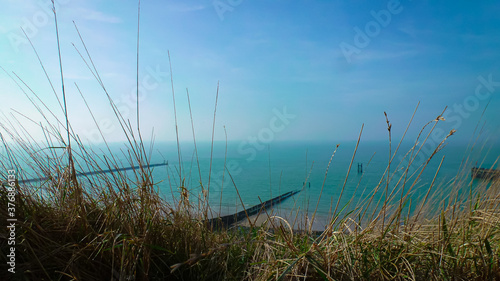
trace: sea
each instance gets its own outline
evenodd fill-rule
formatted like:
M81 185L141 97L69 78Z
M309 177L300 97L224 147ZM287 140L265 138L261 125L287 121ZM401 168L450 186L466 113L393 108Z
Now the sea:
M422 202L432 202L437 206L451 197L466 200L473 190L484 186L484 181L471 178L471 167L497 168L500 149L497 144L485 144L448 143L436 149L437 144L416 144L412 142L362 141L358 143L354 141L335 142L331 141L275 141L268 143L241 141L191 142L167 142L145 143L145 150L150 164L168 163L168 165L153 167L154 187L166 202L174 208L178 207L182 194L187 195L183 197L194 209L202 210L208 204L211 217L232 214L292 191L299 191L289 198L273 202L272 208L266 211L265 217L279 216L291 222L292 226L313 224L315 229L321 229L336 216L360 216L360 209L366 214L376 213L384 203L394 206L401 202L402 206L411 213L418 209ZM123 167L130 166L128 149L124 143L109 144L109 149L98 145L93 147L93 153L102 158L111 152ZM80 165L80 170L87 172L84 167Z
M439 202L457 194L465 200L472 189L485 183L471 179L471 167L496 168L500 150L495 144L474 145L449 143L436 150L437 144L424 143L416 145L412 142L391 143L387 141L335 142L279 141L266 144L243 141L224 142L198 142L195 147L194 142L182 142L178 147L176 142L155 143L151 151L150 164L168 162L167 166L154 168L154 177L159 191L167 202L175 206L179 201L181 191L188 190L190 205L199 205L203 198L208 201L213 216L232 214L291 191L301 191L277 204L265 216L272 214L292 220L306 221L314 216L315 227L320 228L333 218L334 214L353 214L362 209L371 212L380 208L382 203L398 204L403 196L405 208L414 211L427 196L426 202ZM202 190L206 191L204 198Z

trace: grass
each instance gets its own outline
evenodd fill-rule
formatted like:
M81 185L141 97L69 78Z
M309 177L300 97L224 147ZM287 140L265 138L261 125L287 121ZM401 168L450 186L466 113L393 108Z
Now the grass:
M115 157L108 145L105 158L83 143L71 127L65 103L64 80L61 59L61 74L64 106L60 103L64 120L60 120L19 77L13 78L43 117L43 122L38 124L46 137L43 142L34 139L23 125L31 119L11 119L0 123L2 141L6 154L1 156L0 180L7 183L9 170L15 168L18 177L48 177L45 181L34 184L13 183L16 192L15 201L10 201L8 183L0 188L0 220L6 222L9 217L8 204L15 203L16 231L16 274L12 275L2 266L1 280L14 277L19 280L401 280L500 280L500 181L493 181L473 189L467 174L458 171L455 181L449 183L450 195L442 199L431 193L435 183L428 184L428 194L419 202L410 201L412 192L426 166L454 132L445 137L425 163L413 172L411 167L431 133L442 119L441 115L424 126L410 151L406 154L407 166L394 160L404 136L394 151L390 150L389 162L379 184L351 211L344 210L338 197L330 223L324 232L294 231L287 220L266 214L268 221L260 226L214 230L204 222L211 210L207 200L210 183L205 187L200 178L200 202L193 203L184 184L185 179L179 167L179 182L172 192L178 192L177 201L169 204L163 200L149 166L152 148L143 142L139 127L135 131L130 122L121 116L109 95L85 47L89 62L82 56L106 95L128 142L122 157ZM75 171L100 171L125 166L141 166L129 173L120 171L77 177ZM1 234L2 265L7 263L6 253L10 252L7 235ZM392 149L391 126L388 118L389 149ZM413 205L415 212L408 213L409 205ZM471 188L464 192L463 186Z

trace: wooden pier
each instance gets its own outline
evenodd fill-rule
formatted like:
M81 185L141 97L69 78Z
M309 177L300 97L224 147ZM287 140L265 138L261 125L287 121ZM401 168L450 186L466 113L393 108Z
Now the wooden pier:
M225 228L248 217L255 215L267 209L272 207L273 205L277 205L296 194L302 190L296 190L288 192L276 197L262 203L246 209L231 215L229 215L213 218L206 221L208 225L215 229Z
M492 169L487 169L483 168L473 167L471 170L471 177L473 178L489 180L498 179L500 178L500 170Z
M113 172L131 170L136 170L141 169L141 166L130 166L132 167L121 168L102 170L87 172L78 172L76 173L76 177L99 174L109 173ZM50 179L50 177L40 177L42 178L24 179L26 180L21 179L20 178L19 183L27 183L45 181ZM157 164L153 164L143 165L142 168L151 168L159 166L168 166L168 162L169 161Z

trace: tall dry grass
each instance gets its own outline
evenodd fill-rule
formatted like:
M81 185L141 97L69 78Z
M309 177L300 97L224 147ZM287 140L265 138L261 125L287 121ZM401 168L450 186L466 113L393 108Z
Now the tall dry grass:
M12 77L42 116L42 122L36 122L19 114L1 122L2 142L6 152L1 157L0 179L6 183L8 169L16 169L18 178L16 185L16 276L2 269L0 273L2 280L13 277L19 280L406 280L500 280L500 181L491 181L473 188L467 173L457 172L457 179L449 184L450 193L443 199L434 196L435 181L429 184L427 194L420 202L412 202L411 195L428 163L443 147L454 132L450 132L421 166L414 170L414 162L434 129L443 118L439 115L422 128L412 148L405 155L406 165L394 159L412 121L413 115L404 134L393 152L391 125L386 114L389 143L389 161L378 185L351 210L340 204L348 175L325 231L315 231L310 227L299 233L285 219L265 213L267 220L262 225L247 228L213 229L205 223L211 211L208 201L209 182L205 189L200 172L201 204L190 202L184 176L179 166L179 184L173 192L178 192L177 201L168 203L162 199L150 167L152 147L142 140L139 126L135 129L119 112L105 87L82 39L86 57L82 57L106 96L127 141L127 148L119 158L106 142L106 151L97 151L82 142L71 126L65 100L63 62L59 54L63 104L59 103L63 118L46 105L19 77ZM116 169L125 166L139 166L131 172L117 171L107 173L78 176L78 172ZM33 122L39 126L45 137L43 141L35 139L26 128L25 122ZM7 238L4 234L1 238L2 264L6 265ZM7 206L8 187L4 183L1 189L0 206ZM34 177L45 178L37 183L23 183L22 179ZM6 221L9 215L6 208L0 209L0 220ZM83 94L83 99L97 127L101 131ZM193 139L196 144L193 124Z

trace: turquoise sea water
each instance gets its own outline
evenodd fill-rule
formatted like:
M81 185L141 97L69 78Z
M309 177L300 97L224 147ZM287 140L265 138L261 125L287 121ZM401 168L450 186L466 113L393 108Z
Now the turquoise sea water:
M210 162L212 158L209 199L210 205L215 213L227 214L242 210L241 200L247 208L289 191L301 189L303 191L274 208L275 212L288 213L298 210L300 214L312 214L317 207L317 218L328 219L338 203L339 210L345 207L345 212L352 210L360 203L369 198L376 187L380 186L371 208L375 208L378 199L385 199L384 191L387 187L389 194L408 167L408 160L401 160L411 149L413 143L403 143L391 164L390 170L391 180L387 186L387 174L383 177L388 165L389 155L389 142L361 142L353 158L356 142L342 142L333 157L325 178L329 161L338 144L334 142L274 142L267 145L253 145L246 142L229 142L227 146L224 142L215 142L212 157L210 143L197 143L198 161L192 143L181 143L181 166L178 160L177 143L156 143L151 163L158 163L168 160L170 166L155 169L155 181L165 180L157 186L168 202L173 202L178 198L179 172L181 172L185 187L190 191L190 202L196 204L201 193L200 178L204 188L208 189ZM416 182L414 182L426 161L433 153L435 146L424 145L410 168L405 191L412 187L411 202L418 202L427 192L443 157L444 159L431 192L434 197L444 198L450 194L450 183L457 175L462 181L454 187L461 186L462 191L469 190L470 178L470 168L476 165L491 169L500 153L500 149L489 146L475 146L472 152L469 146L450 143L434 155ZM398 199L401 197L401 182L396 190ZM358 174L358 164L363 164L363 172ZM393 154L399 143L393 143L391 149ZM348 175L351 158L353 164ZM345 187L340 200L339 199L345 182ZM472 181L473 186L478 185L477 181ZM414 153L421 147L417 146Z
M386 171L389 160L389 142L361 142L353 159L356 142L272 142L267 145L236 141L227 143L223 142L215 142L211 154L211 143L200 141L197 145L198 160L192 142L181 143L181 161L179 162L178 150L176 142L162 142L154 144L151 154L150 163L154 164L168 161L169 166L155 167L153 175L157 188L166 201L175 206L180 194L179 184L182 179L190 195L189 200L194 206L198 205L202 189L209 189L208 199L214 215L230 214L255 205L289 191L301 190L301 192L273 208L273 213L293 219L297 211L300 219L311 216L317 208L316 221L327 222L338 203L338 209L346 213L366 202L379 186L369 210L375 209L379 200L385 200L385 190L391 193L399 179L404 178L409 156L413 143L407 142L401 145L390 166L390 181L388 185ZM476 145L472 148L467 145L450 143L432 157L423 172L422 167L433 153L435 146L425 144L410 167L404 188L412 191L408 199L412 199L412 207L416 206L426 194L444 156L443 162L429 196L435 199L443 199L450 195L452 187L465 194L469 192L470 183L473 188L482 182L470 179L470 169L474 166L489 168L497 168L496 161L500 154L499 146L483 145ZM114 144L109 147L117 159L124 159L125 145ZM402 182L397 185L394 201L401 198ZM96 153L108 154L107 149L96 147ZM399 143L394 142L390 148L393 155ZM358 164L363 164L363 172L358 174ZM460 181L454 184L450 184L457 175ZM129 166L128 161L122 161L123 166ZM348 174L351 159L352 167ZM421 147L417 146L413 154ZM332 160L326 174L330 159ZM334 156L335 147L339 144Z

